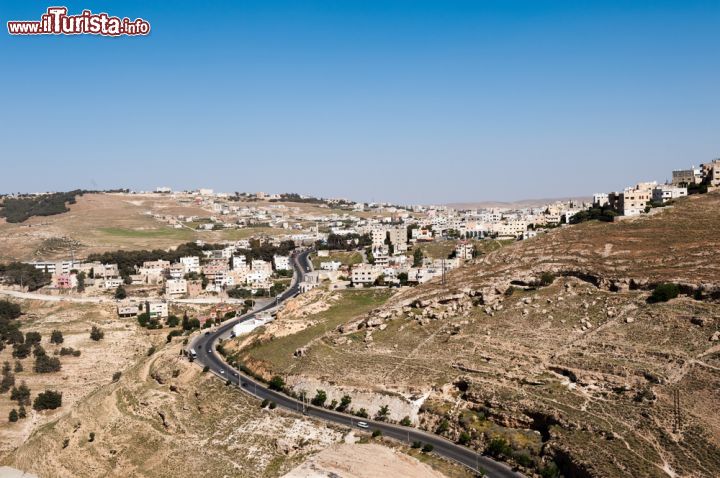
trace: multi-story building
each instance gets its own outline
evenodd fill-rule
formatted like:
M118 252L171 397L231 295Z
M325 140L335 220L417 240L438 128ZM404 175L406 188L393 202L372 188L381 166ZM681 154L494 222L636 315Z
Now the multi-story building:
M711 162L703 164L701 165L703 182L711 187L720 187L720 159L716 159Z
M184 267L185 273L200 273L200 261L199 257L195 256L180 257L180 264Z
M168 279L165 284L165 292L166 296L171 297L175 297L182 296L187 294L187 281L184 279Z
M652 201L656 203L665 203L672 200L687 196L688 192L686 187L678 187L670 185L661 185L656 187L652 191Z
M150 318L167 318L168 314L168 306L167 302L161 301L146 301L144 305L144 312L148 314Z
M383 272L383 267L378 265L358 264L352 268L351 275L351 282L355 285L372 285L375 281Z
M693 166L689 169L681 170L674 170L672 173L672 186L688 187L687 186L700 183L702 179L701 169Z
M273 260L275 266L275 270L282 271L291 270L290 260L291 259L287 256L274 255Z
M461 241L456 244L455 251L455 256L461 260L468 260L473 258L474 249L474 245L467 241Z
M645 182L641 183L638 183L635 187L627 188L619 195L618 211L625 216L635 216L644 213L649 204L652 199L652 190L657 186L657 182Z

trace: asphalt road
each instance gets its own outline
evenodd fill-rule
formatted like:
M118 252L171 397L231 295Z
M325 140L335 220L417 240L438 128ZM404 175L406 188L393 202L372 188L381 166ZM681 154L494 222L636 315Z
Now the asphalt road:
M369 425L367 431L380 430L384 436L393 438L410 444L415 441L432 444L434 448L433 452L473 469L483 471L488 477L497 478L523 477L524 475L514 471L507 465L477 453L469 448L459 445L444 438L415 428L364 419L318 407L307 405L284 394L267 388L264 384L244 375L227 364L215 349L215 344L219 338L228 338L234 325L252 318L259 313L268 311L277 306L274 302L251 312L245 316L227 321L212 331L203 333L188 345L188 350L194 349L197 355L195 362L202 366L208 366L212 373L260 399L266 399L274 402L280 407L326 421L348 426L357 430L364 430L356 426L361 421ZM308 260L309 251L304 251L292 257L295 273L291 287L278 297L277 305L299 293L298 284L309 269Z

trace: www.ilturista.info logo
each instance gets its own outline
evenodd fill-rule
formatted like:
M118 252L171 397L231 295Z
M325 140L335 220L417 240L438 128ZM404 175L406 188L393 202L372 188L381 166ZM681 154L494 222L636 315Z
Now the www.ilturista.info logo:
M55 35L64 34L69 35L88 34L108 36L137 35L148 35L150 31L150 23L140 18L133 20L111 16L106 13L93 14L90 10L84 10L78 15L67 15L68 9L64 7L49 7L46 13L42 15L40 21L7 21L8 32L13 35Z

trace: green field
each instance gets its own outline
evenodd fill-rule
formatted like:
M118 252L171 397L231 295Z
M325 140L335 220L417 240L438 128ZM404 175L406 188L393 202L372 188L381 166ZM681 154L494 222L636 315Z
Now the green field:
M318 323L297 333L269 341L248 350L246 356L264 362L267 367L277 373L286 371L293 361L293 352L297 349L307 345L314 340L353 318L367 312L372 309L380 306L388 300L393 293L387 289L379 290L346 290L338 293L342 296L327 310L312 317Z

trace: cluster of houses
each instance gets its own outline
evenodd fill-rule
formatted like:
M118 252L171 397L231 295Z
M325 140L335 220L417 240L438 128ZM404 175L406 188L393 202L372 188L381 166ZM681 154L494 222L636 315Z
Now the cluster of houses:
M692 167L688 169L676 170L672 172L672 181L665 184L659 184L655 182L641 182L626 188L622 192L596 193L593 197L593 203L594 207L608 208L623 216L636 216L647 212L651 206L663 204L687 196L689 188L700 185L704 185L710 188L720 187L720 159L716 159L708 163L702 164L698 167Z

